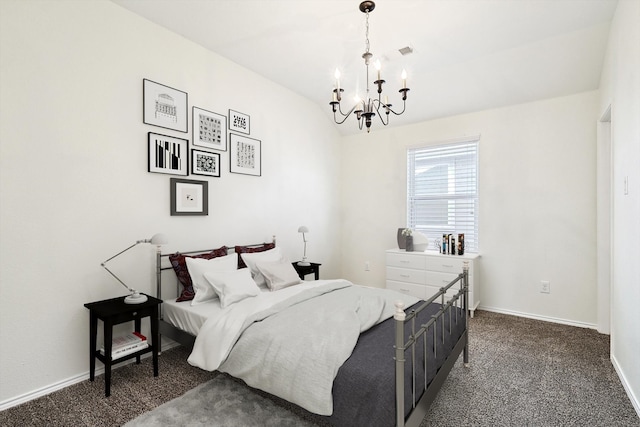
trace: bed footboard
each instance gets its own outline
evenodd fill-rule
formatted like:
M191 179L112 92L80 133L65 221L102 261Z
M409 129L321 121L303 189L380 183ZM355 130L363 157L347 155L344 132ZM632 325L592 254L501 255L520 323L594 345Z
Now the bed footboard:
M396 334L395 338L396 386L396 427L412 426L419 426L449 373L461 353L463 353L463 361L467 367L469 361L468 342L468 261L465 261L462 273L454 280L418 308L406 314L404 310L404 305L401 301L396 303L396 312L394 316ZM427 351L437 352L436 343L436 335L441 332L441 337L437 338L444 343L448 336L452 337L452 324L459 322L463 322L464 331L456 341L454 346L441 367L430 381L427 376ZM405 412L405 387L407 352L411 363L411 412L407 418ZM417 314L434 302L440 302L441 308L426 324L416 325ZM416 347L421 341L423 345L424 378L418 378L416 371ZM427 331L433 331L433 349L427 349ZM456 294L447 299L446 294L455 284L459 284L459 289ZM405 333L406 328L411 329L407 340ZM444 325L448 319L448 328Z

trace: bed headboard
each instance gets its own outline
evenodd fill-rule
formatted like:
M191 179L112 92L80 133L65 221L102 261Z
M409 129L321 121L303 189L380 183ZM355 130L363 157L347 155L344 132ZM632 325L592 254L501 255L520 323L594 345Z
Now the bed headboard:
M173 272L173 268L169 261L169 257L177 253L184 255L198 255L208 253L218 248L214 248L212 249L193 250L185 251L176 251L164 254L158 249L156 260L156 297L162 300L163 288L163 272L169 270ZM235 245L226 245L228 254L235 253L235 246L241 246L249 248L262 246L266 244L276 244L276 236L273 234L271 242L264 242L245 245L233 244ZM175 282L175 289L176 293L175 297L181 293L181 285L175 274L169 275ZM173 296L166 295L166 297L170 298Z

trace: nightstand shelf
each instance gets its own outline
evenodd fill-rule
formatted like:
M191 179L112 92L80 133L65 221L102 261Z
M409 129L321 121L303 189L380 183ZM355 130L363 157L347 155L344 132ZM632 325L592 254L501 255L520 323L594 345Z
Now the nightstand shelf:
M135 357L139 359L143 355L153 351L152 344L147 347L135 352L122 356L113 358L107 358L105 355L101 354L99 350L96 350L94 356L105 365L108 361L113 364L117 363L131 359ZM141 361L137 360L137 364Z

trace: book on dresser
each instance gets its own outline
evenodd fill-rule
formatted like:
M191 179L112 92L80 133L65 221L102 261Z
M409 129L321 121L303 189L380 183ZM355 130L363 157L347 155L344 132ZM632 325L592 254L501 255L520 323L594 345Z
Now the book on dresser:
M148 342L145 336L138 332L134 332L114 338L112 342L111 357L114 359L139 351L148 347ZM100 349L100 352L104 357L105 353L104 344Z

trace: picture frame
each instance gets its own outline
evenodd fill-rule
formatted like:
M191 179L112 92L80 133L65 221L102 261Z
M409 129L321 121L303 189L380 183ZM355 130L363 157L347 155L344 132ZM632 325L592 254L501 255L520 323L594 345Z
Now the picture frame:
M195 149L191 149L191 175L201 175L213 177L220 177L220 154Z
M233 173L257 176L261 176L261 141L253 138L235 134L230 134L230 172Z
M143 79L143 123L186 133L188 131L188 93L147 79Z
M187 176L188 174L188 140L181 138L150 132L148 134L148 172Z
M202 181L192 180L177 178L170 178L170 212L171 216L204 216L208 215L208 181Z
M220 151L227 151L227 118L225 116L193 106L192 109L192 145Z
M229 129L230 131L242 133L248 135L250 134L250 116L246 114L230 109L229 110Z

